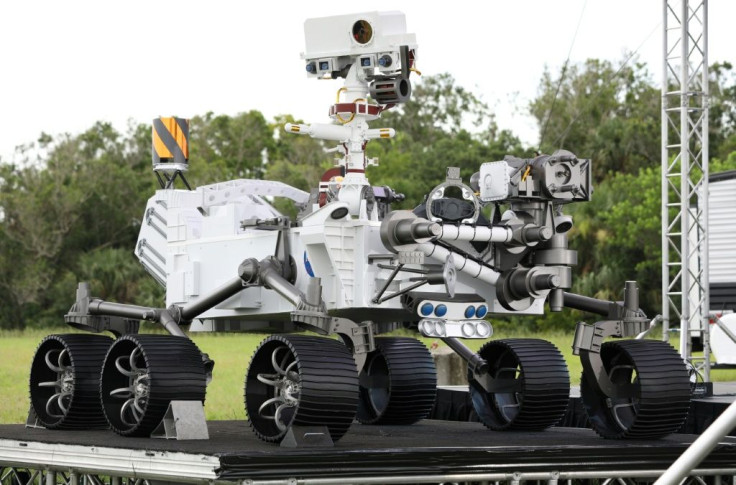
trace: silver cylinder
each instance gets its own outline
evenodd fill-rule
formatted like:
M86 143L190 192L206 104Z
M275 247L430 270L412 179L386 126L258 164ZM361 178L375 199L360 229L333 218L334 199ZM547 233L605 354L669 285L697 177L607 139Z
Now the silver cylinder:
M454 265L457 270L474 278L490 284L495 285L499 278L500 274L486 265L483 265L460 254L449 250L441 246L430 243L423 243L418 246L418 250L423 252L426 256L444 263L452 255Z
M471 241L494 242L507 242L511 240L512 236L512 229L505 227L470 226L466 225L457 226L448 224L442 226L442 231L440 236L440 240L447 241Z

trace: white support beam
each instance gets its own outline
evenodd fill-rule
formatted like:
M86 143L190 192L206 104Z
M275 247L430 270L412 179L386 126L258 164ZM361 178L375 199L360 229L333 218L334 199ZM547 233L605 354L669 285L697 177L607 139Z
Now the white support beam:
M668 341L670 324L679 321L681 355L687 360L692 360L692 335L701 335L704 347L704 359L701 366L705 380L709 380L710 360L708 323L709 301L708 268L708 240L706 230L708 218L708 109L707 0L663 0L663 25L662 128L662 250L663 338Z

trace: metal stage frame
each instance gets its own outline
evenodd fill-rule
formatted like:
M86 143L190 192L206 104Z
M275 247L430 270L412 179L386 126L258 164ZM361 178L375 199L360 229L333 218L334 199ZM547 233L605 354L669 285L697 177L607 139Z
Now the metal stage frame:
M592 430L579 428L554 428L538 433L501 433L488 430L479 423L426 420L411 426L369 426L354 424L348 434L333 447L287 449L261 442L253 436L246 422L218 421L209 423L210 439L202 441L180 441L121 437L106 430L73 432L28 429L21 425L0 425L0 479L1 485L120 485L170 483L236 483L244 485L427 483L499 483L515 485L525 482L616 484L652 483L698 436L676 434L657 441L618 441L601 439ZM736 484L736 438L724 438L685 482L702 484Z

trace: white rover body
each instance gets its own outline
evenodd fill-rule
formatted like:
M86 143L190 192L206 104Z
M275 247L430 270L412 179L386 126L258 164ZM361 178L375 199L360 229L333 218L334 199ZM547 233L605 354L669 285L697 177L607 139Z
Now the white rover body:
M305 26L307 50L303 55L309 77L346 79L330 112L332 124L285 125L286 132L333 141L341 158L312 195L276 181L237 180L186 190L174 189L174 180L187 170L185 119L154 120L154 169L163 187L149 200L135 253L146 268L166 289L166 309L100 301L81 283L76 302L65 318L70 325L95 332L108 331L119 337L114 341L100 336L50 336L41 343L32 367L32 405L46 427L69 428L94 419L123 435L147 435L157 425L171 400L203 400L212 361L187 339L180 326L187 324L192 331L274 331L255 352L245 379L245 405L254 432L265 441L280 442L303 427L324 427L332 440L340 439L352 422L409 424L427 416L434 402L436 382L432 358L420 341L378 336L401 326L442 340L467 361L471 395L480 420L491 429L541 429L553 425L564 414L569 395L569 378L564 359L552 344L535 338L488 341L477 354L466 347L461 338L490 338L493 329L486 317L501 314L543 314L545 301L553 312L568 306L606 316L595 325L579 324L573 347L582 357L585 370L582 393L595 430L607 437L657 437L675 431L688 412L690 380L675 351L658 341L601 342L605 336L634 336L646 328L648 321L639 309L636 285L628 281L623 303L607 302L568 293L577 254L566 246L572 219L563 213L564 204L590 200L590 162L563 150L531 159L510 158L484 163L466 185L457 168L448 167L446 177L414 211L391 211L391 202L404 198L387 187L373 187L366 177L368 141L394 136L393 128L369 128L385 109L410 99L410 76L416 57L416 38L407 33L403 13L372 13L307 20ZM301 210L292 222L268 203L273 197L289 197ZM161 323L171 336L137 334L140 319ZM103 370L81 376L75 363L97 361ZM305 330L340 340L280 333ZM670 379L668 387L631 384ZM654 352L663 353L656 366L645 358ZM97 402L80 411L78 402ZM489 220L480 210L492 206Z

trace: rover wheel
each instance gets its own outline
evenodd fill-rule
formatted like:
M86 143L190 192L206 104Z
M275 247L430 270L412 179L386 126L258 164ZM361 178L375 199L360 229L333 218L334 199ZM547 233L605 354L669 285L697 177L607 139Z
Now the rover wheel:
M618 340L604 343L601 348L601 358L609 378L615 386L634 385L633 395L626 397L610 397L594 389L584 372L581 381L581 397L592 427L600 435L606 438L658 438L677 431L686 419L690 402L690 382L686 366L677 352L668 343L651 340Z
M106 353L112 342L111 338L102 335L67 334L48 336L41 341L32 361L30 376L30 396L31 404L40 422L46 427L52 429L84 429L108 427L100 405L99 390L99 370Z
M317 337L296 335L274 335L265 339L255 351L245 378L245 407L253 430L260 439L269 442L281 442L291 426L326 426L334 442L340 439L347 431L355 417L358 403L358 375L353 357L344 345L335 340Z
M431 354L421 342L412 338L386 338L380 337L375 339L375 350L370 353L359 376L360 390L360 398L357 416L358 421L365 424L412 424L428 416L432 409L436 396L436 368Z
M205 368L201 353L194 343L187 338L165 335L125 335L113 343L108 352L102 367L101 386L101 396L104 413L112 429L118 434L126 436L148 436L162 420L170 402L176 400L204 401L206 384Z
M541 430L554 425L564 416L568 405L570 388L569 375L565 361L557 348L549 342L537 339L508 339L488 342L478 352L489 363L488 373L492 378L507 381L514 385L513 389L495 392L487 392L474 377L472 370L468 372L470 394L475 411L483 424L492 430Z

